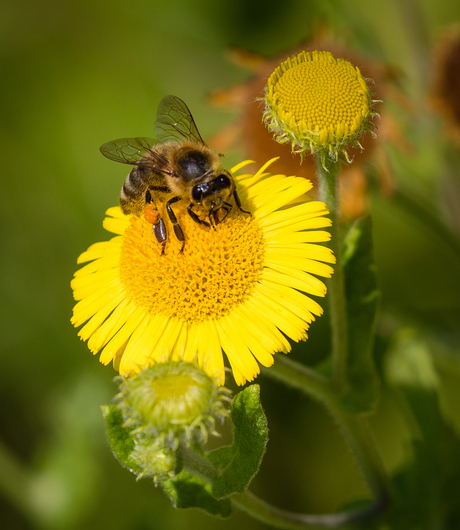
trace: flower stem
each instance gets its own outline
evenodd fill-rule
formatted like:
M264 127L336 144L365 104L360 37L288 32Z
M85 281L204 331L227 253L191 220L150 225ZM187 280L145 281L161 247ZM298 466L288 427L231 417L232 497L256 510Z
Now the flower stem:
M319 191L319 197L326 205L330 212L329 216L332 222L330 247L333 251L337 261L334 267L334 274L328 282L328 292L330 307L332 335L332 357L333 369L332 380L335 390L339 393L345 393L347 389L347 365L348 347L346 305L343 270L341 253L342 249L339 225L339 196L338 192L340 167L340 161L331 162L327 159L324 168L319 157L317 157L317 171Z
M327 160L324 168L317 156L317 171L320 199L325 202L330 212L330 217L332 221L331 240L330 246L334 252L337 261L334 269L334 273L329 283L329 291L332 337L332 358L333 366L332 383L337 399L328 400L326 406L337 421L347 442L353 453L377 501L384 498L385 502L389 499L387 477L378 451L369 429L367 421L363 415L347 413L340 403L340 398L347 390L348 327L341 243L339 220L339 195L338 190L339 184L340 162Z
M274 507L250 492L242 494L238 494L231 497L232 504L236 507L257 519L273 527L289 530L294 530L304 528L308 528L311 530L315 528L332 528L368 519L381 513L386 508L386 504L378 502L366 509L347 512L341 512L333 514L304 514L296 513Z
M262 368L262 373L267 375L282 382L288 386L295 388L309 395L318 401L327 404L330 400L334 398L334 393L330 381L317 373L312 369L306 366L296 362L281 354L275 355L275 362L273 366L269 368Z

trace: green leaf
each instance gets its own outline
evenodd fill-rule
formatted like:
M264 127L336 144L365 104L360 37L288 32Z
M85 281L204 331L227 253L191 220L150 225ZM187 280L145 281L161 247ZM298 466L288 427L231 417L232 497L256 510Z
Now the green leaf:
M134 473L141 473L142 469L138 465L131 456L131 454L134 448L134 442L127 429L123 427L123 419L122 412L114 405L107 405L101 407L106 423L107 434L110 445L115 456L123 466L127 468Z
M211 493L211 485L207 483L201 478L195 475L190 474L185 470L183 470L173 478L160 480L164 490L170 498L173 504L177 508L199 508L204 510L211 515L218 515L224 518L229 517L232 511L231 503L228 499L216 500Z
M344 399L344 406L355 412L369 412L375 408L379 395L379 383L372 353L374 338L374 327L379 297L376 278L373 254L372 229L371 218L368 216L356 222L350 229L344 241L343 256L344 276L348 323L348 378L350 389Z
M213 482L212 492L215 498L222 498L234 493L243 493L247 488L259 469L265 451L268 438L268 427L266 417L260 402L260 388L257 384L248 387L235 396L232 404L231 417L233 425L233 445L220 448L208 454L208 458L218 471L220 475Z

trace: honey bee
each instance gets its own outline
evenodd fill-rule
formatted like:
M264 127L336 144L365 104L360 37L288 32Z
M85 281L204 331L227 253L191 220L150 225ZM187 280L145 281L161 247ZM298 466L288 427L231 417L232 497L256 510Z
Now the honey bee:
M182 243L181 253L185 245L185 236L171 205L182 200L188 202L187 211L191 218L198 224L215 229L216 225L225 219L233 207L232 199L240 211L250 214L241 208L241 204L231 173L221 167L220 155L212 151L201 138L192 116L186 104L178 97L170 95L163 98L158 107L154 131L156 138L128 138L115 140L102 145L100 149L103 155L112 160L135 166L124 181L120 196L120 207L125 214L143 214L146 220L152 224L155 237L162 246L162 254L164 254L167 237L166 225L157 208L158 203L164 204L166 212L172 224L176 238ZM195 206L199 208L204 220L193 210Z

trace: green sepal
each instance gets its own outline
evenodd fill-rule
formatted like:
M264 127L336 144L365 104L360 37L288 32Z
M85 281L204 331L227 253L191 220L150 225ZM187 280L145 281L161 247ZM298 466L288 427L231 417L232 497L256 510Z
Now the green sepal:
M171 500L172 504L177 508L197 508L207 511L210 515L219 516L225 518L230 516L232 511L231 503L229 499L217 500L212 494L212 489L211 485L205 482L201 477L191 474L183 469L179 474L174 477L160 480L162 487Z
M107 436L114 455L124 467L136 474L142 473L142 469L140 467L134 460L131 455L135 445L133 440L128 430L123 425L124 422L121 410L114 405L106 405L101 407L102 412L106 423Z
M343 400L344 406L354 412L369 412L375 409L378 400L380 387L373 356L374 330L379 298L373 253L372 230L371 218L368 216L354 223L348 232L345 239L342 253L348 324L348 347L347 374L349 389Z
M248 487L252 479L258 471L265 452L268 439L268 429L267 420L260 401L260 385L251 385L236 395L232 402L231 417L233 428L233 442L231 446L222 447L211 452L207 456L208 460L212 463L218 472L218 477L212 482L212 493L215 498L221 499L235 493L243 493Z

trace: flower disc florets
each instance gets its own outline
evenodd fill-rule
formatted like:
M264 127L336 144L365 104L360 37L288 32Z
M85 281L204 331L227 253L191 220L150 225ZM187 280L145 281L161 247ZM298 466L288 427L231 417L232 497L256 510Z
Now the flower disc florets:
M357 137L374 125L369 119L376 114L372 109L372 102L368 86L359 69L346 60L336 58L328 51L304 52L281 63L270 76L266 88L264 121L280 143L291 142L293 151L304 155L306 151L319 154L324 168L326 157L335 160L341 152L350 163L346 149L349 145L362 148Z
M152 226L142 217L133 216L130 220L131 226L126 230L120 256L120 280L136 305L150 312L154 311L168 318L176 318L190 322L200 322L224 316L249 297L260 278L263 266L264 246L263 233L251 215L242 215L235 207L225 222L218 225L218 230L204 229L198 226L184 210L176 207L177 215L181 215L181 225L188 236L184 252L180 251L182 243L175 238L169 239L164 256L158 242L152 235ZM211 246L213 254L208 251Z
M206 443L209 435L215 435L215 421L228 415L225 403L229 401L229 391L217 385L215 380L193 363L169 361L165 363L158 363L130 377L120 377L120 392L117 397L117 405L122 411L125 426L135 438L136 444L144 447L158 439L162 439L165 445L175 450L180 443L189 444L193 442Z

